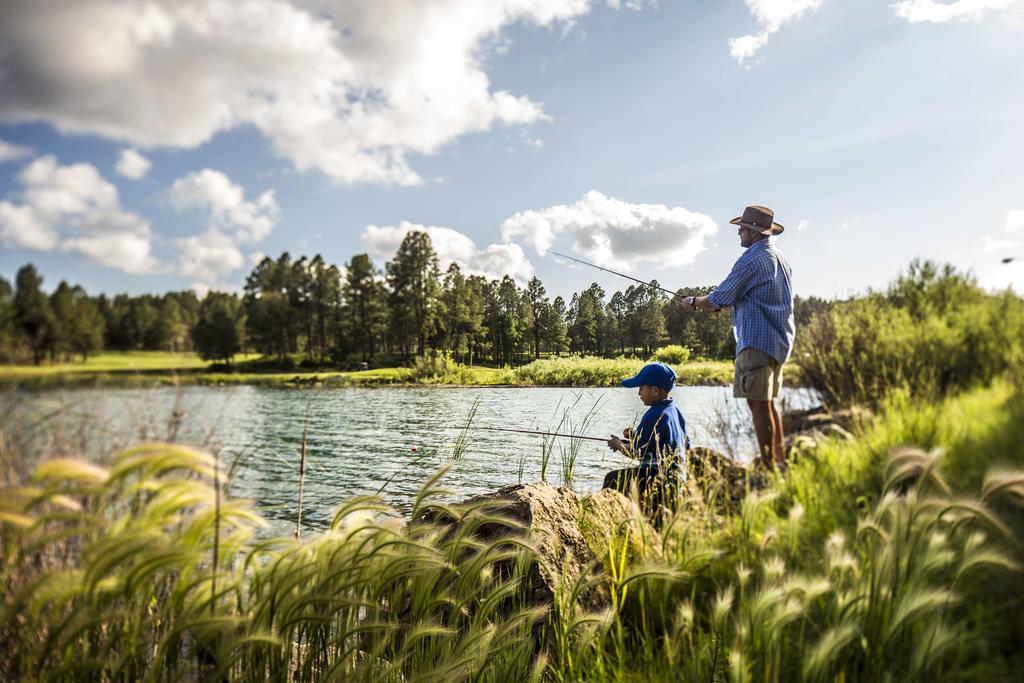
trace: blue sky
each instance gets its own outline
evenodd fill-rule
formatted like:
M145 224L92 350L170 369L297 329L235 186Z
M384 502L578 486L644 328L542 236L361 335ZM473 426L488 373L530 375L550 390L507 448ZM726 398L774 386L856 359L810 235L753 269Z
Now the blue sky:
M882 286L917 256L970 268L987 287L1024 289L1024 262L1002 265L1002 256L1024 255L1024 68L1024 0L724 0L712 2L599 2L595 0L440 0L418 3L390 0L121 3L84 0L78 2L5 4L0 13L0 274L8 279L28 260L36 264L52 287L62 278L105 293L240 287L252 263L262 255L320 253L335 264L368 250L380 266L407 230L428 226L442 259L486 275L540 276L551 294L569 294L597 280L610 292L629 283L559 263L547 250L570 252L673 287L720 282L740 251L730 219L750 203L770 205L788 230L778 239L793 265L796 293L832 297Z

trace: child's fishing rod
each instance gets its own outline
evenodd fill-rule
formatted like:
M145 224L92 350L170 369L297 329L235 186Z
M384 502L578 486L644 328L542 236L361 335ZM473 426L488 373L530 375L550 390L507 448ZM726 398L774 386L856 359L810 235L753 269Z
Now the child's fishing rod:
M625 274L570 256L558 252L550 251L553 255L573 261L633 281L649 288L655 289L670 294L674 298L680 295L678 293Z
M519 433L555 437L564 437L572 439L576 439L592 441L598 441L607 444L608 438L593 437L571 434L509 428L489 427L475 427L479 429L491 431Z

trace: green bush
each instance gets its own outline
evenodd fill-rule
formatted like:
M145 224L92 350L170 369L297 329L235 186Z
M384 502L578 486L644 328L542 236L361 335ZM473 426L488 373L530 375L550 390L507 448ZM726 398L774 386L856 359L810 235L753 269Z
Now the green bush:
M643 365L643 361L623 358L610 359L588 356L568 356L567 357L540 359L515 369L514 374L516 383L525 385L546 386L607 387L618 386L622 379L635 375Z
M671 365L679 365L688 361L690 357L690 349L681 345L669 345L657 349L654 355L655 360Z
M988 383L1005 373L1020 354L1024 330L1024 301L1010 292L995 295L984 292L970 277L959 274L949 266L942 269L930 263L915 262L887 291L836 304L831 311L815 316L798 335L796 359L806 382L822 391L827 401L838 404L862 403L876 405L899 389L915 397L934 398Z

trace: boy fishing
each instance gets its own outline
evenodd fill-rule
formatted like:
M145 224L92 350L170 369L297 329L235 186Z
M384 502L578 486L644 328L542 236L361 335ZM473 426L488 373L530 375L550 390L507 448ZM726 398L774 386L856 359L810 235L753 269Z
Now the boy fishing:
M679 483L685 480L685 458L687 443L684 416L669 394L675 385L676 373L667 364L655 362L645 365L637 375L621 382L624 387L637 388L640 399L648 408L635 431L626 429L622 437L612 435L606 443L610 449L640 460L639 465L612 471L605 477L604 488L612 488L628 495L635 481L640 498L655 508L664 500L664 494L675 491Z

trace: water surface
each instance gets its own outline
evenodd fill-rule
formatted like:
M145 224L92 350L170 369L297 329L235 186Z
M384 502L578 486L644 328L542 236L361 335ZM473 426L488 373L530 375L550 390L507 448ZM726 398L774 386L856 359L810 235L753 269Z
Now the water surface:
M252 499L278 532L294 530L303 428L307 429L307 471L303 510L303 525L315 530L328 525L332 508L353 495L380 492L397 508L407 510L423 481L444 464L451 467L442 482L455 499L496 489L507 484L544 478L556 485L564 484L571 464L571 486L581 494L599 489L606 471L629 463L600 443L554 439L545 467L540 436L472 429L461 458L452 461L453 446L475 403L474 427L504 427L571 432L603 437L637 423L644 409L633 389L505 388L344 388L196 387L84 389L13 393L7 397L13 404L5 418L32 429L34 450L38 456L74 454L105 462L118 449L145 440L175 440L218 452L232 471L230 494ZM693 445L706 445L747 461L756 450L745 405L731 397L731 387L677 387L672 394L684 412ZM817 402L807 390L784 390L782 402L790 407L806 407Z

